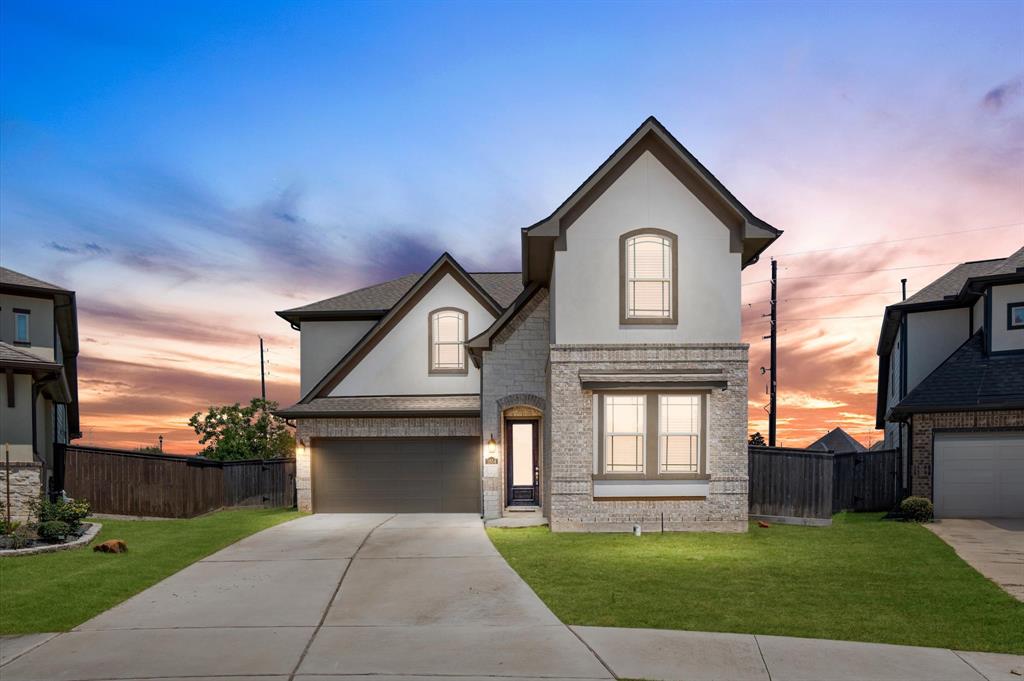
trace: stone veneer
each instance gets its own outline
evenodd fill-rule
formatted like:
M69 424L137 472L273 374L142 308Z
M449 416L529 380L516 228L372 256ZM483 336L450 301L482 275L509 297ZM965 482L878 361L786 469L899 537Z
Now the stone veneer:
M483 351L482 374L482 438L487 439L493 436L500 445L503 439L503 411L518 407L530 407L544 413L546 409L546 392L549 334L549 298L547 289L542 289L526 304L492 340L492 349ZM497 476L483 478L484 516L489 519L502 515L505 477L504 447L499 445L497 453L499 460ZM540 455L543 462L545 449L542 444ZM541 479L541 489L546 483Z
M743 532L747 529L748 494L747 423L747 391L748 345L739 343L708 344L553 345L550 349L550 523L553 531L628 531L639 522L647 532L660 529L663 513L665 530L706 530ZM706 500L620 500L598 501L593 498L593 391L582 389L578 375L582 371L615 371L695 369L721 369L729 387L710 391L707 442L707 473L711 476Z
M481 436L480 419L474 416L464 417L343 417L298 419L296 423L296 437L304 446L296 450L296 493L298 510L305 512L312 512L310 440L314 438L335 437L434 437Z
M9 469L0 462L0 500L6 505L7 480L10 475L10 515L13 520L25 521L31 519L30 505L39 499L42 492L42 484L41 479L42 465L37 462L11 462ZM2 516L6 519L7 512L5 508Z
M938 431L950 431L993 430L1024 427L1024 410L995 410L930 413L914 413L911 418L911 433L910 494L933 499L933 434Z

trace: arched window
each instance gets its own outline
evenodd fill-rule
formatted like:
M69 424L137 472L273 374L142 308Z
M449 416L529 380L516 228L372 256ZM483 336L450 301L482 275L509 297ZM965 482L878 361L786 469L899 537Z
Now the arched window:
M468 369L465 346L467 338L467 312L456 308L442 308L431 312L429 316L429 374L466 374Z
M621 308L620 322L626 324L674 324L677 320L677 252L675 235L663 230L645 229L627 233L620 238Z

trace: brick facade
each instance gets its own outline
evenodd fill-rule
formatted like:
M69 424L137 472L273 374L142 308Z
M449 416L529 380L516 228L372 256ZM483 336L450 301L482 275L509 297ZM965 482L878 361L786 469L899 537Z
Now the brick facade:
M305 512L312 512L312 496L310 439L314 438L333 437L446 437L471 436L481 437L480 418L471 417L412 417L382 418L348 417L297 419L296 437L304 446L296 450L296 493L298 510Z
M483 351L482 374L482 437L487 440L492 435L499 444L496 454L499 460L497 475L483 478L484 514L486 518L500 517L504 508L505 472L503 415L507 410L519 407L530 407L541 415L546 411L546 395L549 337L549 299L547 289L542 289L526 304L492 340L492 349ZM541 444L540 459L544 460L545 446ZM545 487L542 471L541 489Z
M1024 427L1024 410L1003 410L1001 411L972 411L933 413L914 413L911 418L911 429L910 494L933 499L933 436L936 431L975 430L991 430L1014 427Z
M660 529L663 513L665 530L745 531L747 527L747 385L748 347L745 343L714 344L555 345L550 347L550 438L549 459L550 519L552 531L629 531L636 522L648 530ZM593 391L583 389L578 378L581 371L676 370L680 369L721 370L728 383L727 390L711 390L708 403L707 472L710 476L708 497L703 500L595 500L593 496L594 436Z

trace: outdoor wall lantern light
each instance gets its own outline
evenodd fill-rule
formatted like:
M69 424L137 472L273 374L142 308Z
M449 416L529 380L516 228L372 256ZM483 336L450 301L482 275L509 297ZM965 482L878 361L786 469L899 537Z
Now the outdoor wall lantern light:
M487 452L491 455L495 454L497 444L494 438L492 433L487 443Z

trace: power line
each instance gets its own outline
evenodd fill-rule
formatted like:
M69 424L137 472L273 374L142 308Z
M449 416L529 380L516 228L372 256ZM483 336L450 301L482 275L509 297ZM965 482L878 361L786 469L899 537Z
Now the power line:
M782 299L780 302L817 300L822 299L844 298L855 297L864 297L880 295L895 295L901 293L898 291L883 291L881 292L869 292L815 296L786 298ZM748 302L742 304L748 306L767 303L771 302L770 299Z
M1018 221L1004 224L939 233L900 238L846 245L777 254L775 258L787 256L808 254L878 245L924 239L929 239L947 236L1008 228L1018 226L1024 226L1024 222Z
M827 320L850 319L858 319L877 318L881 317L883 313L868 315L854 315L832 316L811 317L803 318L790 318L779 320L779 323L799 322L808 321ZM765 319L761 320L755 320L744 322L748 324L767 323L771 320Z
M786 280L842 276L889 271L895 271L943 266L958 265L963 263L957 262L943 262L930 264L880 268L865 270L808 274L810 275L789 276ZM770 278L741 284L741 286L747 286L756 284L769 282Z

